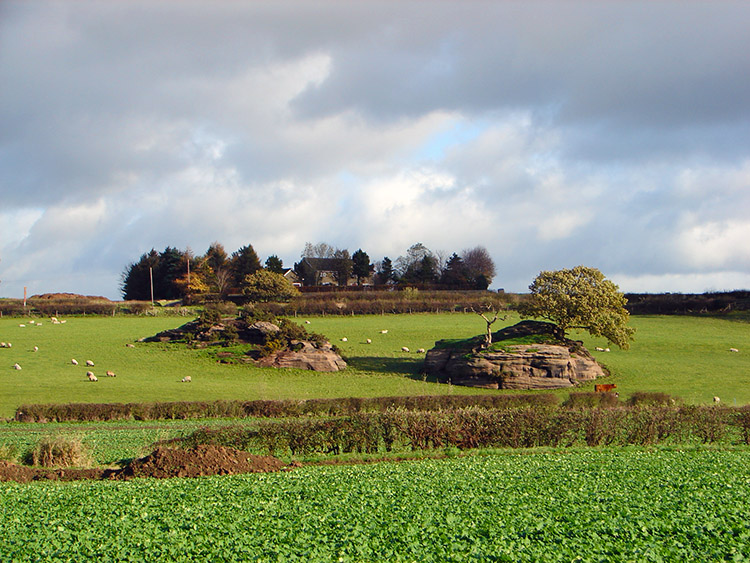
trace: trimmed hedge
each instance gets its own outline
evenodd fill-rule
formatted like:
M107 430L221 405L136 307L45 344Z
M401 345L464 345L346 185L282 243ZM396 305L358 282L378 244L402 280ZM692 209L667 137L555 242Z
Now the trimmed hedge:
M294 400L257 400L253 401L225 400L209 402L103 403L35 404L21 405L16 411L14 420L24 422L56 422L81 421L190 419L195 418L267 418L313 416L342 416L362 412L374 412L396 409L427 411L475 406L486 408L517 408L523 406L553 406L559 403L557 396L549 393L538 394L453 396L420 396Z

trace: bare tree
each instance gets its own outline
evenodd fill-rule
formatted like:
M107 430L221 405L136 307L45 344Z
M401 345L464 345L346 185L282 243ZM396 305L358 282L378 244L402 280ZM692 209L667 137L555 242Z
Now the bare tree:
M480 276L484 276L489 286L496 274L495 265L488 251L483 246L478 246L470 249L466 249L462 251L461 257L468 271L470 276L473 280L477 280Z
M499 311L494 311L488 305L488 308L493 315L491 319L486 316L485 314L480 311L476 311L472 306L471 310L483 318L486 323L486 327L485 340L482 346L483 349L489 348L492 343L492 335L491 326L498 320L504 320L508 317L505 316L501 317L499 315Z

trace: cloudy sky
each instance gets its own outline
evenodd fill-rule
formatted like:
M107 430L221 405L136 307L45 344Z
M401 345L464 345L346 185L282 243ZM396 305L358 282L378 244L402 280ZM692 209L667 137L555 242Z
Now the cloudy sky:
M292 267L307 241L367 252L373 260L402 255L416 241L447 254L482 244L490 251L499 273L492 287L524 292L538 271L580 265L596 266L625 291L680 292L750 288L750 2L572 2L473 2L107 1L0 1L0 296L62 291L118 298L122 270L146 251L172 246L202 254L214 240L230 251L251 243L262 259L275 253Z

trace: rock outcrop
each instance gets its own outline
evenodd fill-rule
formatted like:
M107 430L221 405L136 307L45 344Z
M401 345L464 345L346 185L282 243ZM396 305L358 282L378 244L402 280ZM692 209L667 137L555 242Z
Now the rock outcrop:
M326 372L334 372L346 368L346 363L333 349L330 344L322 344L317 347L308 341L296 341L292 343L294 349L278 351L259 359L256 363L261 366L302 369Z
M311 335L298 325L291 326L289 321L280 321L281 326L269 321L256 321L239 318L224 318L219 321L207 324L199 319L189 322L178 328L165 331L143 340L155 342L186 341L193 348L206 348L210 346L222 346L226 344L248 344L247 350L238 357L236 352L216 352L217 357L221 363L247 363L265 367L292 368L328 372L334 372L346 368L346 363L331 344L319 335Z
M469 340L456 346L442 340L436 343L436 347L428 351L425 359L424 372L437 377L438 381L467 386L501 389L550 389L573 386L606 375L602 368L580 342L559 339L556 325L534 321L524 321L493 334L493 346L485 351L479 346L484 337ZM525 337L534 337L545 342L526 344L512 343Z

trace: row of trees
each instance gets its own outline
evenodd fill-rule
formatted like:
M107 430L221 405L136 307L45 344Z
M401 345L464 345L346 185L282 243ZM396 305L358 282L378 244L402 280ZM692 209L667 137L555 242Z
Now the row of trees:
M325 259L332 270L334 279L338 285L347 285L350 279L355 278L358 286L369 280L375 285L401 284L406 286L410 284L437 287L449 287L453 289L487 289L496 275L495 265L487 250L480 246L463 250L460 255L454 252L449 256L443 252L433 252L421 243L416 243L394 261L387 257L373 264L365 251L359 249L352 254L346 249L338 249L324 242L316 244L306 243L301 256L302 260L295 264L295 272L305 285L318 285L318 279L313 260Z
M300 262L295 264L294 270L302 285L312 286L320 283L319 272L314 266L317 262L325 262L337 285L344 286L355 280L357 284L389 285L393 284L444 287L455 289L487 289L496 273L494 264L485 247L476 247L448 256L442 252L433 252L421 243L413 244L405 254L392 261L388 256L373 264L366 251L359 249L351 255L348 249L338 249L324 242L313 244L308 242L303 249ZM190 249L185 250L169 247L160 252L152 249L125 268L122 277L121 290L125 300L177 299L209 293L225 297L230 294L240 294L247 286L247 276L263 270L282 275L285 271L282 260L276 255L269 256L263 266L251 244L247 244L229 255L222 244L214 241L203 255L194 255Z
M229 255L220 243L214 241L203 256L195 256L190 249L183 251L176 248L168 247L161 252L154 250L143 254L138 261L128 265L123 273L121 289L124 300L148 300L152 298L151 287L154 299L178 299L188 296L209 293L214 293L225 296L231 293L239 293L245 285L247 276L263 269L277 273L283 273L283 262L276 256L269 256L264 269L257 254L251 245L244 246Z

